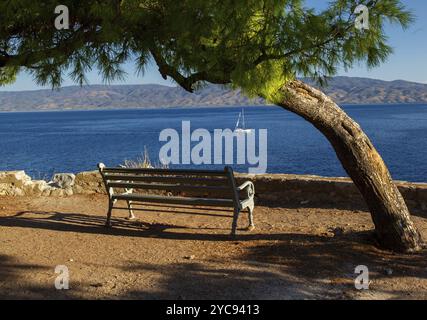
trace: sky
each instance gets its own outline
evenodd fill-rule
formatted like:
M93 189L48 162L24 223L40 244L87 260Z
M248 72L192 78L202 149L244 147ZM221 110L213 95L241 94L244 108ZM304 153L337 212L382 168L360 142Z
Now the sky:
M416 20L409 29L403 30L396 26L387 26L386 31L389 37L389 44L393 47L394 52L385 63L378 67L370 70L364 65L358 65L347 71L340 70L338 75L344 76L363 77L372 78L390 81L395 80L404 80L416 82L427 83L427 0L401 0L416 16ZM172 86L176 85L169 80L163 80L156 67L153 63L149 66L144 76L137 75L134 65L131 62L123 66L128 75L124 81L111 83L114 84L159 84ZM21 73L14 84L0 87L0 91L12 91L33 90L42 89L43 87L37 86L29 74ZM306 0L306 6L320 9L326 6L329 1L323 0ZM102 84L102 80L97 71L93 71L87 75L90 84ZM62 85L66 86L75 84L67 78Z

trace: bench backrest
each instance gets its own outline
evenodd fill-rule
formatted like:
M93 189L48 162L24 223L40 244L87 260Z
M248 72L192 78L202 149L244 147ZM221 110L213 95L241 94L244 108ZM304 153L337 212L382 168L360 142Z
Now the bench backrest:
M236 184L232 168L227 166L222 170L189 170L177 169L173 170L167 169L135 168L123 168L107 167L101 163L98 166L108 193L112 193L115 188L120 189L131 189L151 191L162 191L178 193L189 193L207 195L211 197L232 199L234 203L238 206L239 200L239 194L236 188Z

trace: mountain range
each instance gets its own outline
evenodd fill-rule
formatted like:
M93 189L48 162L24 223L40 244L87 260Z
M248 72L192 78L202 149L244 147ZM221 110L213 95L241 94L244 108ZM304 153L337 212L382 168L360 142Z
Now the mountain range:
M171 87L159 85L90 85L81 87L76 86L64 87L59 90L39 90L14 92L0 91L0 111L42 111L65 110L100 109L146 108L208 106L233 106L262 105L266 102L261 99L249 99L238 90L234 91L217 85L207 85L193 94L189 93L178 87ZM320 88L338 103L342 105L347 104L386 104L427 103L427 84L417 83L399 80L395 81L384 81L365 78L343 77L335 77L330 79L327 86ZM313 82L307 79L302 80L316 86Z

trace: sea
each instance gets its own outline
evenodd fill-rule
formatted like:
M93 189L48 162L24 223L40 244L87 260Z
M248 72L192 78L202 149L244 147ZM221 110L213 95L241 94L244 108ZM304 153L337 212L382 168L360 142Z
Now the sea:
M205 133L210 133L213 141L215 130L234 129L242 107L195 107L193 108L135 109L115 110L0 113L0 171L24 170L34 179L48 179L55 173L73 173L96 170L99 161L113 167L122 164L127 160L137 160L147 153L153 165L162 165L161 151L170 140L161 141L161 135L171 131L177 134L184 150L184 141L183 122L190 125L190 134L200 129ZM266 173L308 174L324 176L347 176L328 141L312 125L296 115L275 106L244 107L246 127L254 130L256 152L265 152ZM373 105L343 106L344 110L358 122L371 139L388 166L394 179L416 182L427 182L427 105ZM172 168L197 168L222 169L226 164L225 157L220 161L215 161L213 146L210 154L212 161L201 164L192 161L168 164ZM249 157L243 162L237 159L237 141L236 139L234 159L230 164L236 171L247 172L255 164L249 162ZM201 142L197 140L190 142L191 151ZM260 140L261 132L266 133L266 141ZM209 158L209 153L203 153L204 159Z

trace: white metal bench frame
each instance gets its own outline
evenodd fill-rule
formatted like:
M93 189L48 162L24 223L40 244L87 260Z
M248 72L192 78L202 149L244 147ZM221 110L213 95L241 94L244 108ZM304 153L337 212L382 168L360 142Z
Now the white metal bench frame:
M179 204L201 206L230 207L234 209L233 219L231 229L231 235L236 236L237 225L240 212L244 210L248 210L248 217L249 223L248 230L253 230L255 226L253 217L255 188L251 181L247 181L238 187L231 167L225 167L223 171L203 170L180 170L158 169L126 168L121 167L117 168L111 167L106 167L103 163L99 163L98 168L103 180L108 196L108 210L107 214L106 227L112 227L111 218L113 210L129 210L129 219L135 219L133 210L142 211L143 209L133 207L133 204L157 203L166 204ZM147 195L143 193L135 193L135 190L144 190L175 191L179 192L186 191L223 191L231 195L230 199L214 197L199 197L152 195ZM114 206L120 200L126 201L128 208L118 207ZM214 182L214 186L209 184Z

